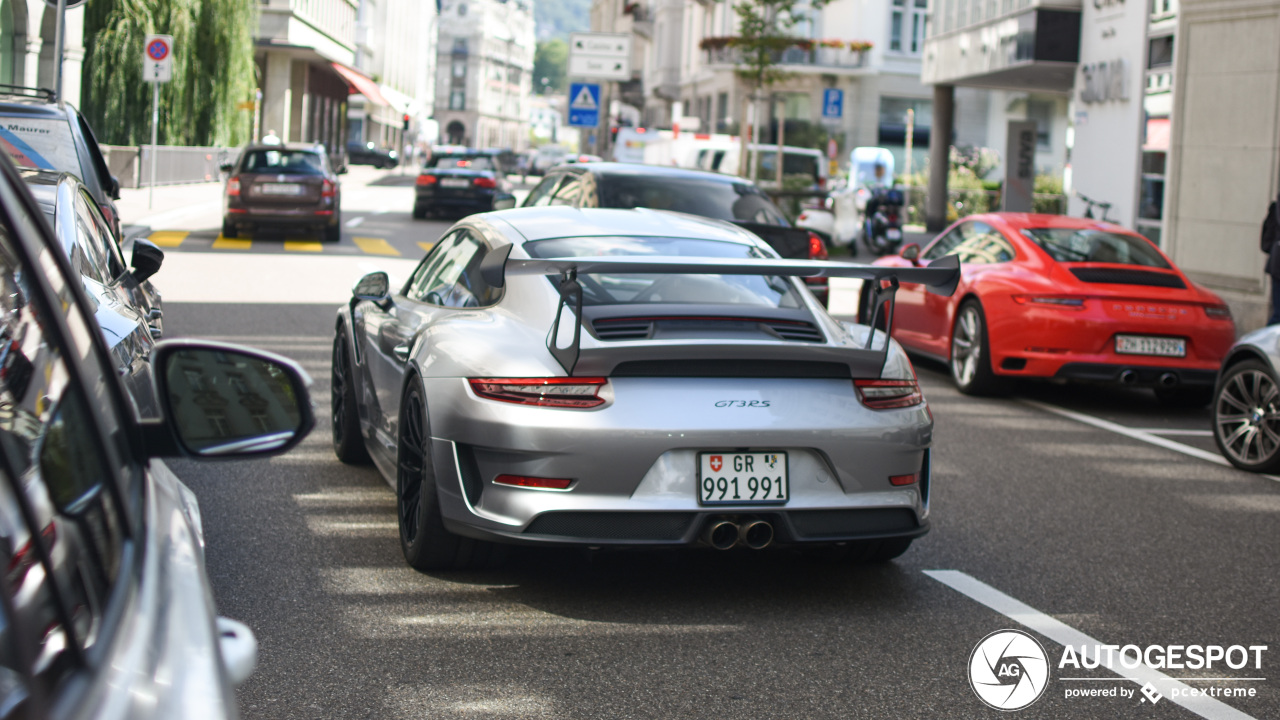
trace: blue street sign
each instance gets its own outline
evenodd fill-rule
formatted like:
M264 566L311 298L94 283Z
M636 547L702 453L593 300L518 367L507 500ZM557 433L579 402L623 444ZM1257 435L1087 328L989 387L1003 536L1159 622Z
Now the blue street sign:
M570 87L569 125L579 127L595 127L599 126L600 108L600 84L573 83Z
M823 101L823 111L822 116L826 119L836 119L842 117L843 95L843 91L835 88L829 88L824 90Z

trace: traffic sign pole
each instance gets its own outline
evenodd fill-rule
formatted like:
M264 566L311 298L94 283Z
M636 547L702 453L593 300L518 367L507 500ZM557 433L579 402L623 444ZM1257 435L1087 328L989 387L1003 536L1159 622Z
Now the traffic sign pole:
M153 99L151 153L151 171L149 185L149 208L153 207L154 189L157 181L158 143L158 103L160 83L169 81L172 77L173 41L171 36L161 35L147 35L144 40L144 67L143 80L153 84Z
M151 169L149 187L149 194L148 209L153 208L154 192L154 188L156 183L157 163L158 128L158 108L159 86L159 82L153 82L153 102L151 144L152 153L151 156Z

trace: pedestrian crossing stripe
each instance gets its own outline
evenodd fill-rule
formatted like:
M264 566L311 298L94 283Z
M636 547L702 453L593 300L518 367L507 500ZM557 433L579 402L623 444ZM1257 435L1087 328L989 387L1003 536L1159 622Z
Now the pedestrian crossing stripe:
M179 247L190 233L185 231L158 231L152 233L148 239L157 246L170 248Z
M383 238L365 237L352 237L353 241L359 249L368 254L394 256L399 256L401 253L392 246Z
M589 110L597 109L598 107L595 97L591 91L589 86L584 85L581 89L571 105L572 109Z
M247 250L252 247L252 240L230 239L220 234L211 245L212 249L228 249Z
M323 252L323 246L320 242L314 241L292 241L288 240L284 242L284 250L289 251Z
M435 243L425 242L419 242L417 243L425 252L429 253L433 247L434 247Z
M257 249L281 248L287 252L323 253L328 252L343 254L352 254L353 249L349 246L318 242L313 240L291 240L287 239L282 242L258 243ZM384 238L372 237L353 237L352 240L360 254L390 257L401 257L403 253ZM155 231L146 238L161 247L176 248L182 246L184 250L198 250L200 238L196 238L197 244L188 243L191 233L183 231ZM255 246L252 239L228 238L220 233L212 242L208 249L217 250L252 250ZM436 243L430 242L416 242L424 253L429 253Z

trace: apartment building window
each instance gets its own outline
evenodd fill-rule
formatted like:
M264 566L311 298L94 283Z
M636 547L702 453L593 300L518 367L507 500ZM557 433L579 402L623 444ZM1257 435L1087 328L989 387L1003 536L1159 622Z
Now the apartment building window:
M1174 54L1174 35L1168 35L1160 37L1154 37L1149 39L1148 70L1172 66Z
M718 94L717 98L716 117L716 132L722 132L727 129L729 113L729 95L726 91Z
M449 99L449 109L454 110L465 110L465 91L460 89L456 89L451 91Z
M912 54L920 54L925 34L927 0L892 0L893 6L891 17L890 51Z
M452 54L459 55L464 55L468 54L468 42L466 38L455 38L453 43Z
M452 76L455 78L462 78L466 76L467 68L467 62L464 60L454 60L452 63Z

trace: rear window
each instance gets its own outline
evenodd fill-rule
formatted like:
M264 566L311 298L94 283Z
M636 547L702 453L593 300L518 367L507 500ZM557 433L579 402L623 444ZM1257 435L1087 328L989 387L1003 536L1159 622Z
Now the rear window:
M35 117L24 116L0 116L0 144L4 151L17 166L61 171L83 178L83 174L75 148L75 142L66 119L54 117Z
M783 175L805 175L816 179L820 178L819 159L813 155L783 152ZM765 149L759 151L759 177L767 179L776 178L776 171L777 152Z
M242 166L242 172L255 173L273 173L311 175L325 175L323 157L317 152L304 150L272 149L270 150L256 150L248 152Z
M463 169L477 171L495 171L495 165L489 157L483 156L438 156L429 160L425 167L441 169Z
M1055 260L1059 262L1090 262L1120 264L1169 269L1169 264L1145 238L1091 229L1043 228L1022 229L1023 236L1034 242Z
M681 212L721 220L780 225L787 225L783 215L758 189L749 184L725 182L717 179L684 178L659 175L649 176L629 176L607 175L600 178L600 207L624 209L643 208Z
M801 304L791 284L785 279L775 276L649 274L614 274L598 273L583 276L583 305L645 304L650 303L681 304L719 304L779 308L799 308ZM769 257L757 248L735 243L689 239L637 237L592 237L588 238L561 238L525 243L524 249L534 258L561 258L602 256L731 258L738 259Z

